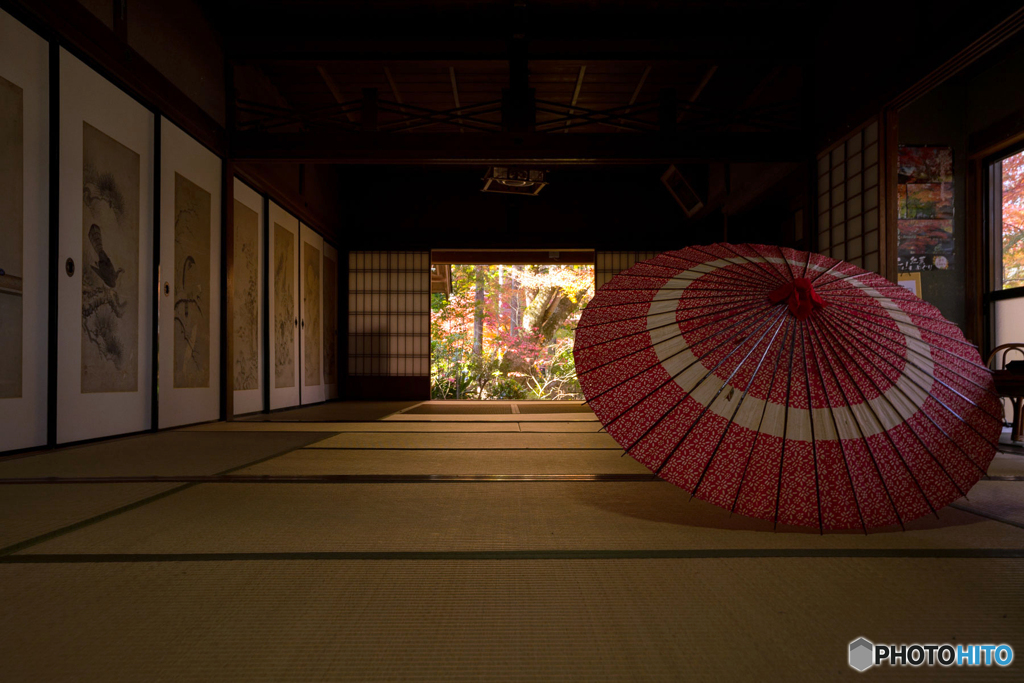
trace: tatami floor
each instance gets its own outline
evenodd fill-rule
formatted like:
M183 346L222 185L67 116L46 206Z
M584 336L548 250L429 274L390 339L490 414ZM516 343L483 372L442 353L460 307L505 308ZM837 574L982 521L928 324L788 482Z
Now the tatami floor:
M730 515L656 479L622 452L585 407L500 404L472 415L449 404L398 402L325 405L0 459L0 681L818 681L870 677L874 680L1022 680L1024 648L1024 453L1008 445L966 501L900 529L821 535ZM999 668L882 668L859 674L847 666L847 643L861 635L877 643L1009 643L1019 655L1012 671Z

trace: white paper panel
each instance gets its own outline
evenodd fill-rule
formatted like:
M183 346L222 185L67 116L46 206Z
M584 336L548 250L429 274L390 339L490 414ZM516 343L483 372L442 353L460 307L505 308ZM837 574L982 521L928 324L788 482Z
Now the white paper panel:
M303 223L300 227L301 240L299 252L300 262L299 276L300 320L300 358L301 404L322 402L325 397L324 385L323 284L323 238Z
M4 184L0 191L10 193L15 186L13 174L20 176L20 194L0 199L5 225L0 226L0 240L4 240L0 266L9 278L0 289L0 342L9 365L3 370L4 386L0 400L0 452L45 444L47 424L47 341L49 217L49 190L48 46L45 40L0 10L0 77L9 83L3 117L20 109L20 122L0 120L0 129L4 134L0 155L7 154L0 171ZM20 138L21 156L17 154L16 138Z
M235 392L233 400L234 414L240 415L264 410L264 313L263 309L264 287L264 201L260 194L236 178L234 182L235 222L234 287L234 309L233 313L234 353L233 367Z
M269 352L270 410L298 405L300 401L299 316L299 220L271 201L269 207L269 303L270 347Z
M58 371L57 440L61 443L149 429L151 420L153 243L154 117L151 112L62 49L61 58L60 242L58 266ZM91 222L100 227L85 240L85 204L89 201ZM72 277L64 273L68 257L76 263ZM89 177L84 172L84 161L91 163ZM91 144L88 160L83 150L86 143ZM137 249L134 243L137 214Z
M222 175L221 160L165 118L161 123L161 225L159 321L159 424L161 428L218 419L220 412L220 383L221 195Z

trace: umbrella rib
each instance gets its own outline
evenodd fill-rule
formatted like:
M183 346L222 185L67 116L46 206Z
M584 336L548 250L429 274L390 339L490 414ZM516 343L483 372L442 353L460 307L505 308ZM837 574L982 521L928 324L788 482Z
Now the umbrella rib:
M717 254L705 250L699 246L691 246L687 248L705 255L711 260L698 261L694 260L697 265L706 265L712 261L725 261L732 265L742 265L733 262L727 258ZM744 280L757 282L759 284L764 284L764 280L763 276L759 276L748 269L743 268L742 272L750 275ZM681 261L686 261L688 260L665 253L661 255ZM774 280L770 280L767 284L773 284ZM724 266L715 269L721 270ZM694 269L691 267L686 270Z
M867 275L877 275L869 270L854 274L840 278L835 278L829 282L821 285L814 289L821 289L863 277Z
M778 481L774 515L773 528L777 528L781 495L782 478L784 466L784 460L787 442L789 409L791 402L793 360L795 353L795 344L791 343L790 350L789 372L787 372L787 384L785 406L783 417L782 444L780 456ZM799 322L794 328L793 337L795 341L796 330L799 326Z
M623 455L630 453L639 444L689 396L689 392L685 392L685 395L664 411L662 415L647 428L630 446L625 448ZM677 375L671 377L635 402L614 418L608 422L606 426L610 426L614 422L640 404L645 400L659 391L669 383L674 380ZM660 467L653 473L658 474L665 463L664 460ZM674 447L669 453L666 460L675 452ZM693 366L692 362L686 369ZM694 423L699 421L699 416ZM711 373L709 372L705 379Z
M578 373L578 376L584 376L600 369L601 368L629 357L649 350L653 348L653 343L651 346L647 346L637 349L626 354L612 359ZM688 331L697 331L715 323L720 322L719 320L713 320L691 329ZM686 347L672 354L669 358L673 357L693 346L688 344ZM629 336L634 336L637 334L641 334L645 331L650 331L649 329L635 333L633 333ZM744 320L754 317L754 314L747 316ZM626 337L620 337L612 341L617 341ZM644 372L654 367L652 364ZM695 343L701 343L706 340L703 339ZM663 325L657 327L665 327ZM659 328L651 328L655 330ZM594 347L586 347L590 349ZM664 361L659 360L659 363Z
M995 416L943 380L935 376L908 358L901 359L923 373L932 375L934 379L959 397L996 421L1002 422L1002 416ZM972 384L979 389L998 399L997 394L991 390L938 360L927 356L916 349L906 346L907 351L914 353L921 357L926 358L953 375ZM899 359L900 356L871 337L861 326L848 321L851 328L856 328L860 336L871 343L884 349ZM943 350L937 347L929 347L938 350ZM922 390L932 394L918 385ZM939 400L933 396L937 402Z
M775 381L778 376L783 352L785 348L786 344L780 344L773 371L771 381L763 402L762 411L751 447L736 492L733 503L730 509L730 514L734 513L745 482L745 476L749 468L750 463L759 438L762 433L761 430L771 396L774 389ZM793 321L793 328L787 332L788 340L792 338L791 334L795 329L795 321Z
M764 260L763 256L760 257L763 261L755 261L743 254L737 251L729 243L723 243L720 245L733 253L738 257L743 259L767 274L772 285L785 284L786 280L782 276L777 269L768 267Z
M861 398L862 403L869 409L881 428L883 434L911 478L931 511L938 519L938 514L925 493L919 481L903 457L878 415L873 406L868 400L857 382L853 382L854 387ZM835 347L830 343L829 345L834 353L837 353ZM863 374L871 381L871 378L862 370ZM852 357L847 351L847 355L852 363ZM847 371L849 374L849 369L847 366Z
M827 269L816 274L811 280L812 285L821 277L829 273L840 265L844 263L844 261L837 261Z
M952 416L972 429L982 440L998 449L998 444L991 441L979 432L963 417L951 408L943 401L937 397L929 390L924 387L914 379L908 375L904 373L890 361L885 358L877 351L872 349L872 353L878 358L887 363L894 370L899 372L931 398L938 404L949 412ZM961 394L938 378L932 375L933 379L947 387L951 391L961 397L962 399L978 409L982 413L997 420L1001 423L1003 418L996 418L969 399ZM921 409L921 413L925 415L935 426L955 444L956 442L944 432L924 410L922 404ZM914 403L912 399L898 384L894 383L893 387L899 390L909 402ZM837 336L835 325L829 325L829 328L832 332L833 336ZM864 335L863 339L857 339L861 343L866 340L872 341ZM899 358L899 356L890 350L886 349L891 354ZM981 469L971 458L967 456L971 462ZM929 374L924 370L918 368L923 374ZM878 370L878 365L872 362L872 365ZM983 475L986 471L982 469ZM863 355L867 358L866 354ZM915 365L913 367L919 367ZM965 456L967 455L964 451Z
M980 384L946 364L917 350L907 346L907 350L912 352L923 358L933 361L937 365L983 390L994 397L999 398L991 389ZM923 339L919 340L933 350L945 353L957 359L984 370L990 372L987 368L970 360L941 347L933 346ZM860 329L864 329L863 323L869 323L869 321L854 317L850 317L843 320L850 325L854 325ZM874 323L874 325L888 334L888 338L894 341L901 339L903 335L894 338L892 329ZM869 336L866 331L864 336Z
M904 523L886 482L870 444L866 437L858 415L851 408L850 412L853 418L854 423L875 468L876 473L889 501L894 513L901 528L905 529ZM818 342L822 349L822 357L826 360L834 382L839 390L844 404L850 406L850 401L845 389L840 381L831 357L826 351L824 343L819 336ZM843 365L846 374L851 383L856 386L848 367ZM837 428L837 439L839 434Z
M779 322L747 383L741 396L729 419L728 423L705 466L694 487L692 495L696 495L704 478L735 420L736 415L743 404L755 379L770 351L779 333L784 328L785 318L780 318ZM761 341L760 339L751 352L757 348ZM742 361L745 363L750 354Z
M625 306L641 304L650 304L656 301L670 301L674 299L652 299L611 303L593 306L589 304L586 306L586 310L598 310L610 308L617 306ZM746 299L758 298L765 295L760 292L754 292L752 293L743 293L723 294L712 296L703 296L700 298L716 299L733 298L738 297ZM673 291L693 291L702 293L710 290L691 290L688 288L684 290L670 290ZM659 290L615 290L618 291L661 291ZM696 308L706 308L706 306L701 306ZM676 309L679 310L690 310L688 309Z
M953 478L927 445L911 424L908 418L904 418L889 398L881 389L869 373L864 373L875 390L886 402L893 411L903 419L902 424L905 424L918 441L924 451L930 455L934 461L962 496L967 495ZM871 366L880 371L877 365L871 360L869 356L858 348L855 348L859 356L868 362ZM831 337L837 341L841 342L836 332L829 324L828 331ZM894 385L913 406L913 400L895 383ZM847 356L853 361L852 354L843 346ZM895 444L892 440L891 436L887 436L895 449ZM888 430L884 431L888 435Z
M651 317L648 306L648 312L642 315L638 315L624 318L619 318L614 320L586 325L578 325L574 330L590 329L607 325L634 321ZM711 315L714 315L743 306L748 306L758 303L756 301L743 303L731 308L718 309L687 320L674 320L675 323L687 322ZM665 313L670 313L673 311L665 311Z
M762 328L773 323L781 319L785 312L784 308L775 319L770 321L766 320L752 332L713 368L707 371L701 379L688 391L686 391L686 395L671 408L661 419L668 415L673 410L688 396L695 390L733 355L738 350ZM701 411L691 424L685 433L668 453L654 472L656 475L660 473L678 449L686 440L723 390L727 383L726 381L719 389L715 396L703 407ZM649 432L633 443L627 452L636 446ZM762 333L762 338L766 334L768 330Z
M801 336L801 347L804 367L809 421L811 433L812 456L814 464L816 496L818 512L819 532L823 535L823 522L822 518L820 484L818 467L817 444L816 436L814 427L813 410L808 362L806 339L808 325L802 320L800 324ZM808 252L808 265L810 258L810 252ZM804 274L806 278L806 269Z
M829 301L829 305L843 309L849 309L866 314L870 313L871 315L864 319L866 323L870 317L875 317L880 319L896 321L889 315L880 315L870 308L862 305L851 305L851 304ZM957 339L927 327L922 327L915 323L911 322L914 326L953 342L976 350L977 346L963 339ZM988 371L989 369L976 362L969 359L958 356L957 357ZM907 315L911 315L901 309L895 309L899 312ZM925 318L927 320L933 320L935 319ZM858 309L864 309L862 312Z
M777 273L772 274L771 269L766 269L758 268L757 270L771 275L771 277L767 277L748 268L744 267L743 272L750 273L751 278L767 285L773 288L784 281ZM699 247L694 246L690 248L713 257L718 260L726 260L738 266L742 265L707 251ZM723 243L719 245L726 248L738 257L749 263L754 264L748 258L738 253L727 244Z
M736 273L725 271L723 267L717 267L707 271L696 270L697 266L705 266L705 263L699 263L694 267L676 270L675 274L671 275L661 275L655 276L628 272L637 266L634 266L613 276L616 277L664 277L669 280L676 279L684 279L677 276L690 273L698 274L693 280L696 280L708 275L714 275L725 279L734 280L743 286L759 285L764 284L747 277L739 277ZM636 265L646 264L653 267L662 268L673 271L672 267L642 262Z
M757 302L745 302L745 303L680 320L675 319L663 324L641 330L593 344L579 349L582 350L593 348L599 345L609 343L630 337L686 322L691 322L707 316L717 315L738 309L742 311L752 310L756 305ZM623 322L628 322L644 318L650 318L650 313L648 315L593 324L582 327L577 326L574 331L590 329Z
M712 275L716 275L725 279L736 280L738 285L749 287L752 283L746 280L733 277L726 277L730 273L716 273L717 269L707 272L689 269L685 270L678 270L672 275L656 275L636 273L632 273L625 271L616 274L611 281L613 281L617 278L629 277L636 278L649 278L653 279L664 278L667 282L673 280L678 281L693 282L701 279L705 276ZM680 275L685 275L692 273L698 276L689 278L680 277ZM656 266L668 270L672 270L665 266Z
M665 359L660 359L655 363L649 366L629 377L602 391L592 397L588 397L588 402L592 402L607 393L630 381L656 367L663 364L664 360L672 358L692 348L692 345L688 345ZM729 339L725 339L698 358L674 375L670 376L664 383L657 388L659 389L680 374L705 358L729 341ZM744 318L698 342L702 343L724 333L754 317L756 312ZM608 426L613 422L619 418L621 414L605 425ZM637 405L638 401L632 405Z
M797 279L796 271L795 273L792 265L779 245L774 245L779 254L779 258L785 263L788 270L792 279Z
M836 435L836 439L843 457L843 462L847 475L852 495L864 533L867 534L867 527L857 495L856 488L853 481L848 459L843 440L840 436L838 424L833 407L833 402L819 362L815 350L815 365L822 388L825 394L826 405L833 424L833 428ZM815 349L813 339L808 330L808 335L811 339L812 350ZM822 358L824 358L824 350L822 346Z
M577 351L583 351L595 348L602 345L618 342L622 340L669 327L673 325L677 325L679 322L674 320L667 323L625 334L619 337L604 340L585 347L577 347ZM695 320L704 316L696 316L690 320ZM749 307L744 310L752 310Z
M885 311L891 311L911 317L919 318L923 321L938 323L953 328L957 326L940 316L925 315L919 312L909 311L900 307L896 301L888 297L883 297L894 305L890 306L884 304L881 300L871 297L877 306L872 306L862 302L865 296L863 293L831 293L828 300L831 304L839 307L860 309L877 317L883 317L878 313L878 309ZM962 344L977 348L977 346L964 340L960 340ZM922 328L933 332L933 328L926 326ZM936 335L944 333L935 331ZM921 324L913 323L921 328ZM908 300L907 303L916 303Z
M987 471L976 463L957 441L947 434L924 409L923 404L920 408L920 413L926 417L938 431L942 434L961 451L967 459L972 464L984 475ZM908 375L904 374L909 380L930 397L930 398L947 411L957 420L966 424L968 422L918 382ZM873 351L877 357L884 361L897 372L901 372L892 362L887 360L877 351ZM988 444L995 446L998 451L998 446L990 441L979 433L978 435ZM941 383L955 393L959 393L937 378L933 376L933 379ZM897 385L893 385L909 400L910 396ZM892 350L885 349L891 354L899 358ZM969 402L971 402L966 397L962 397ZM873 341L866 337L866 340ZM924 370L920 371L927 374Z

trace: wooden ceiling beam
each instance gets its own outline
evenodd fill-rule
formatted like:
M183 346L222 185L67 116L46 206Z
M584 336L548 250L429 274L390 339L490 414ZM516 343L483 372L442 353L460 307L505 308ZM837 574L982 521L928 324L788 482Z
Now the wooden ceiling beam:
M326 86L338 104L344 104L347 103L333 78L321 64L316 67ZM357 123L354 113L350 111L346 114L351 123Z
M449 66L449 73L453 98L456 109L461 114L461 107L456 76L455 69L453 66ZM460 132L464 131L461 118L457 118Z
M508 40L442 40L390 39L369 40L365 38L339 39L238 37L227 37L226 52L228 59L236 63L255 62L312 62L322 63L362 61L438 61L445 62L476 61L507 61L509 57ZM775 37L723 35L694 41L681 38L674 40L611 40L547 40L530 38L527 55L530 60L591 62L609 61L651 64L658 62L749 63L799 63L807 58L797 42Z
M571 105L569 109L569 114L573 115L575 112L573 108L577 103L586 71L586 65L582 65L579 70L571 100ZM568 118L565 123L566 128L565 128L564 132L568 132L568 128L570 121Z
M803 136L789 133L729 133L690 135L577 133L573 135L555 135L540 133L487 133L463 135L459 133L364 133L340 131L331 133L284 133L242 132L232 136L233 157L240 160L303 163L451 165L479 166L497 164L538 164L546 167L579 165L735 162L771 162L798 161L805 158L810 149Z

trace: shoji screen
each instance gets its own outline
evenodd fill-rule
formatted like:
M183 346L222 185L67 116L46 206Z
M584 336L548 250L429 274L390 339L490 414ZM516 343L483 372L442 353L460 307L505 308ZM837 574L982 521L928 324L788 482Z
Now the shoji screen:
M430 289L429 274L429 252L349 252L348 316L348 371L350 375L404 376L428 376L430 363L429 342Z
M821 154L818 159L818 251L825 255L850 262L865 269L884 274L884 244L882 225L882 187L881 145L879 133L879 123L876 119Z
M638 262L655 257L658 252L616 251L597 251L595 257L595 284L598 289L618 273L631 267Z

